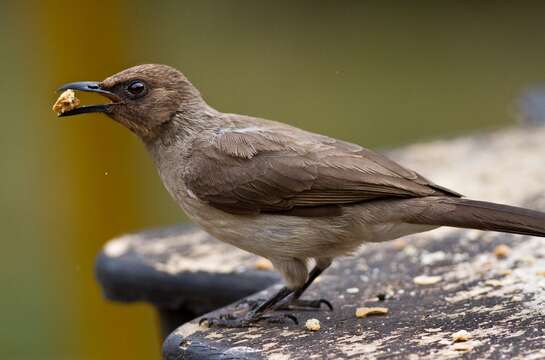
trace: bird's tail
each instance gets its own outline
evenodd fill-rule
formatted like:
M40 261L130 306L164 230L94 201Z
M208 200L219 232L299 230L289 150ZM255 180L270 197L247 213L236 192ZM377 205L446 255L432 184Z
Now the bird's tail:
M408 217L404 219L407 223L468 228L545 237L545 213L517 207L493 203L466 199L445 197L426 197L407 200L412 204L406 204L413 207Z

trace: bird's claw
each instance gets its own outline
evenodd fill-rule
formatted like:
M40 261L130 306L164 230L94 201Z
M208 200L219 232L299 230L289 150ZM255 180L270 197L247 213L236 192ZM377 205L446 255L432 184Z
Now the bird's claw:
M322 304L326 305L326 307L328 307L330 311L332 311L334 310L333 306L328 300L324 299L320 299L318 300L319 304L319 306L320 308Z
M299 322L296 316L292 314L283 314L279 315L266 315L262 316L260 320L264 320L271 323L282 323L287 319L292 320L295 325L299 325Z
M328 300L324 299L311 300L297 299L293 299L285 303L279 305L275 310L318 310L321 308L322 304L329 308L330 311L333 311L333 306Z

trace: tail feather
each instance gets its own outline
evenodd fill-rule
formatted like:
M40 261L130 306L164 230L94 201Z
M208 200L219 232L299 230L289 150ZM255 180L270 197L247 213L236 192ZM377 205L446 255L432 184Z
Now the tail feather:
M415 207L406 220L408 223L478 229L510 233L545 237L545 213L528 209L493 203L466 199L446 197L427 197L414 200Z

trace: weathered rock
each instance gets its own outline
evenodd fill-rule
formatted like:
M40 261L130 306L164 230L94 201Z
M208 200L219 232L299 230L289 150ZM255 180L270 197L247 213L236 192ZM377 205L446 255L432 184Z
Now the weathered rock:
M198 325L198 319L181 326L168 337L164 345L164 356L168 359L270 359L375 358L454 358L463 353L468 358L545 358L545 277L541 276L545 268L545 240L533 237L444 228L428 233L406 237L404 241L367 245L354 257L338 260L304 296L311 298L328 298L336 309L332 312L291 312L299 318L300 325L284 324L260 324L248 329L205 328ZM401 163L418 171L440 184L460 192L471 198L507 203L545 210L545 128L512 129L470 137L411 146L392 154ZM364 306L388 307L388 315L355 318L355 309ZM414 284L413 279L419 275L441 276L441 281L425 286ZM464 329L473 335L468 342L453 344L452 333ZM319 332L306 331L304 325L307 318L317 318L322 326ZM512 250L503 258L495 257L494 250L499 244L506 244ZM261 298L270 295L274 287L254 297ZM215 313L234 311L234 307L227 307Z
M163 332L165 336L177 326L200 315L226 305L265 288L279 281L280 277L276 272L258 270L256 266L260 258L216 240L193 225L184 225L174 227L149 231L123 236L108 242L97 258L96 273L104 294L107 299L124 302L144 301L155 305L161 316Z

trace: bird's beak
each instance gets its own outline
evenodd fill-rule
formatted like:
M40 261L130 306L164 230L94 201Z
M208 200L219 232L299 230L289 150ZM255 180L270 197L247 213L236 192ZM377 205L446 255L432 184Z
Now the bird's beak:
M98 112L107 113L111 110L112 106L119 102L121 99L114 93L104 89L101 87L99 82L89 81L84 81L80 82L74 82L63 85L57 90L60 92L71 89L72 90L76 90L89 92L93 92L101 94L114 102L107 104L87 105L78 107L74 109L63 112L58 115L60 117L76 115L86 113L91 113Z

